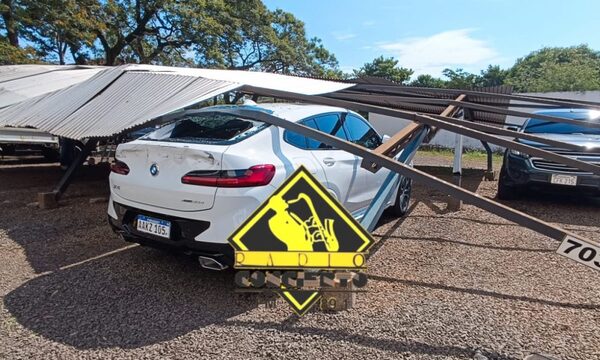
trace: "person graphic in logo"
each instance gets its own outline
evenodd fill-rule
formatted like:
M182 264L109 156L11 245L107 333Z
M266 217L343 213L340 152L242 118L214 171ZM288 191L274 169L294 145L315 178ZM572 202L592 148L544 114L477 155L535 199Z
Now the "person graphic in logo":
M314 251L314 244L323 242L328 252L337 252L339 249L339 243L333 228L334 219L325 218L323 223L320 219L310 198L304 193L300 193L296 199L286 201L280 196L274 196L269 199L268 205L276 214L269 219L268 223L271 231L278 239L286 245L288 251ZM304 201L311 215L308 219L303 220L296 214L289 209L290 205L300 202Z

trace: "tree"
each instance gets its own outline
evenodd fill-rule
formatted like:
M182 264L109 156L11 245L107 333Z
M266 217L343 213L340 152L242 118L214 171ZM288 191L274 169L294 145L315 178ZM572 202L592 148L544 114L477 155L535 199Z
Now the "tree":
M372 76L384 78L399 83L403 83L409 80L410 76L414 73L412 69L397 67L399 61L392 57L386 58L380 56L369 63L365 63L361 68L353 71L355 77Z
M96 20L94 13L98 11L100 6L96 0L21 0L27 10L22 16L23 34L26 39L33 43L38 52L39 56L58 61L61 65L66 63L66 56L68 51L76 63L85 63L85 55L81 52L85 46L92 46L96 36L91 29L103 29L102 23Z
M442 71L442 74L449 80L445 83L445 87L449 88L458 89L468 89L479 86L480 82L480 79L478 75L467 72L460 68L455 70L449 69L447 68Z
M29 47L25 49L11 45L8 39L0 39L0 65L26 64L39 62L39 59L35 55L35 50Z
M420 75L408 85L418 87L445 88L446 86L446 81L439 78L436 78L428 74L424 74Z
M600 53L591 49L585 45L570 47L548 47L535 51L524 57L519 59L510 70L505 83L513 85L515 90L519 92L579 91L600 89Z
M0 0L0 13L2 21L3 29L5 31L9 44L15 47L19 47L19 13L23 10L19 3L15 0Z
M503 85L505 81L508 74L508 70L502 70L499 65L491 66L493 65L488 65L487 69L481 71L481 75L478 80L478 86L483 87L490 87Z
M195 60L201 66L243 70L255 70L316 76L329 76L340 74L335 56L325 49L318 38L307 39L303 23L291 14L281 10L269 11L260 0L237 1L231 0L209 2L203 11L204 17L191 19L185 32L191 37L192 47L196 53Z

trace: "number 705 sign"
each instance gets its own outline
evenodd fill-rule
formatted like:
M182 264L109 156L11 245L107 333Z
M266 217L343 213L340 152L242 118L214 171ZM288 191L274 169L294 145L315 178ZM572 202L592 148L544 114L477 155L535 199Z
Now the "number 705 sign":
M588 266L596 270L600 270L600 247L567 235L557 250L557 253L578 262Z

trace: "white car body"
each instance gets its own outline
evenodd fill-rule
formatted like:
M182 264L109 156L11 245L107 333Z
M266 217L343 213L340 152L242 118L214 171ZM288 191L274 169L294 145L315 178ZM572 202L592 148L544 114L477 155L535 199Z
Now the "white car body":
M361 168L361 158L341 150L331 149L304 149L291 144L290 138L298 134L288 133L284 139L285 130L274 126L267 126L238 142L225 144L214 144L156 140L172 131L173 125L168 125L144 137L118 146L115 159L128 165L129 171L126 175L112 172L110 176L111 195L108 207L108 215L114 228L126 235L142 235L130 226L122 227L132 218L124 219L123 215L127 210L170 221L174 219L209 222L209 227L197 234L186 234L187 238L201 245L227 245L227 238L300 165L306 167L355 218L359 219L367 208L389 173L386 168L374 173ZM224 187L191 185L182 183L182 176L192 171L217 171L238 169L243 170L259 164L272 164L275 168L275 175L267 185L250 187ZM359 119L368 124L360 115L342 108L312 105L280 104L261 104L256 106L244 107L268 112L272 115L295 122L339 114ZM151 175L150 167L158 172Z

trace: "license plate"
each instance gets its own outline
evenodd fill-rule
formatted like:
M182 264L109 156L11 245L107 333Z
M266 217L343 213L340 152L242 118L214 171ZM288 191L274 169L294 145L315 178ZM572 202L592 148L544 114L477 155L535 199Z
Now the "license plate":
M576 186L577 184L577 176L571 175L556 174L552 174L551 177L551 183L554 184L570 186Z
M138 231L154 235L165 238L170 238L171 222L163 220L149 217L141 215L137 216L137 223L136 227Z
M600 247L596 245L567 235L557 250L557 253L570 259L600 271Z

